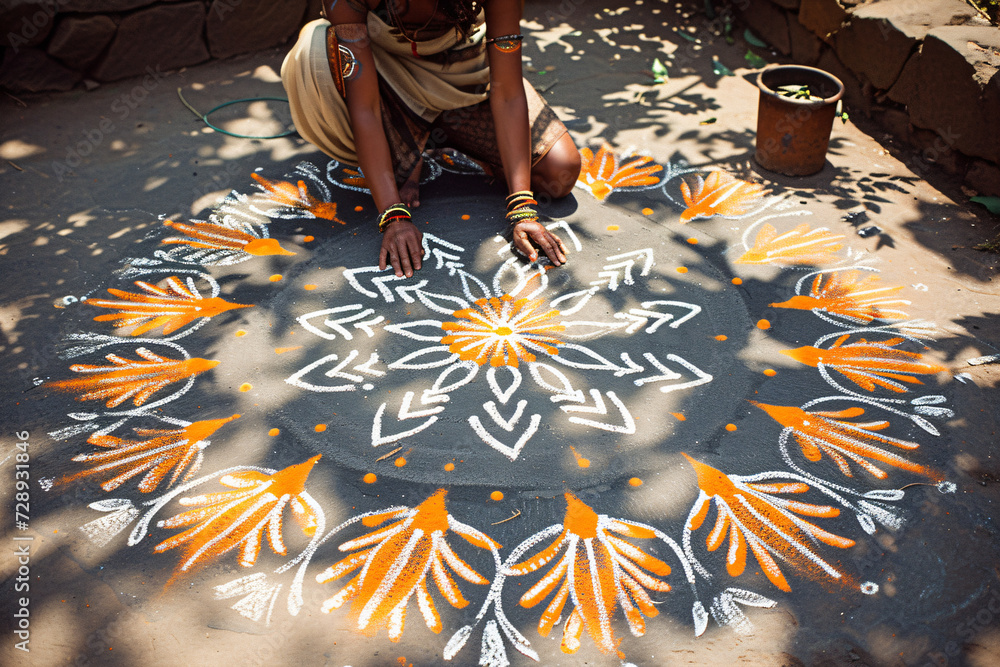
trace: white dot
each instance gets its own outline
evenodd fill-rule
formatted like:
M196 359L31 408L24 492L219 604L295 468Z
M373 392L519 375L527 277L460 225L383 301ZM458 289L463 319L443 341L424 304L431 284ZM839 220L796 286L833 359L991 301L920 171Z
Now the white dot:
M367 384L362 385L362 388L367 391L374 389L374 385L370 383L365 383Z
M957 489L957 485L955 483L948 481L942 481L937 486L938 490L942 493L955 493Z
M873 595L877 593L879 589L879 585L875 583L870 581L868 582L864 582L860 587L860 591L864 594L869 595Z

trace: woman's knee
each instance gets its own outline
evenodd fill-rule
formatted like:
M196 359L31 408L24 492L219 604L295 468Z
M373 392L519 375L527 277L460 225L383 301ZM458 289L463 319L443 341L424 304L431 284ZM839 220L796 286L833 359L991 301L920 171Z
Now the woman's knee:
M552 198L559 198L567 196L571 191L577 180L581 169L581 159L578 149L568 134L564 134L535 167L533 171L533 186L537 194L543 194Z

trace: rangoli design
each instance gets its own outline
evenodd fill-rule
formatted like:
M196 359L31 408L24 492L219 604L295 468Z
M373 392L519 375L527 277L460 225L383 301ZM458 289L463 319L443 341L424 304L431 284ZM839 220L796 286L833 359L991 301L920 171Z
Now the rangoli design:
M603 147L582 149L581 192L594 198L573 217L547 223L583 261L555 269L543 258L532 264L473 224L424 231L425 267L410 279L353 259L376 247L370 224L363 225L365 181L361 170L331 162L323 169L304 162L283 179L252 174L255 191L230 194L205 220L169 221L117 274L115 284L65 301L91 330L65 337L65 371L43 383L50 399L76 401L52 436L64 442L71 471L46 481L50 485L82 485L103 496L88 505L98 516L80 528L97 545L147 549L173 566L171 583L215 562L238 563L248 574L215 586L214 597L262 626L303 611L306 589L323 593L319 609L364 634L400 641L415 622L442 636L442 659L501 667L520 655L539 661L538 637L560 631L560 650L574 654L585 641L626 664L658 614L685 615L695 636L707 632L711 620L740 632L751 631L747 609L773 607L801 581L818 582L839 598L879 594L879 584L846 564L842 554L881 529L904 527L905 485L919 480L952 491L923 449L953 413L930 380L946 370L927 356L935 325L909 318L903 285L884 284L873 258L850 248L845 234L800 220L812 213L794 200L728 173ZM759 336L807 319L822 334L780 350L788 377L814 379L789 390L766 382L780 371L744 363L725 347L728 338ZM692 482L687 516L659 516L611 497L642 493L643 478L675 463ZM618 234L620 227L587 218L639 196L673 212L652 234ZM784 294L769 304L783 319L753 323L745 296L763 277ZM451 152L426 156L425 180L479 171L473 162ZM218 415L198 415L197 395L211 390L260 400ZM271 468L261 447L245 447L245 463L215 453L232 439L283 442ZM340 255L290 229L310 219L328 243L362 249ZM509 503L510 518L493 522L468 509L474 496L484 503ZM243 289L252 262L286 272ZM726 433L761 456L727 461ZM271 359L282 364L235 386L237 378ZM212 330L241 341L236 357ZM303 406L293 418L268 397ZM642 226L649 220L620 210L617 218ZM725 421L746 414L746 428ZM747 471L758 459L775 465Z

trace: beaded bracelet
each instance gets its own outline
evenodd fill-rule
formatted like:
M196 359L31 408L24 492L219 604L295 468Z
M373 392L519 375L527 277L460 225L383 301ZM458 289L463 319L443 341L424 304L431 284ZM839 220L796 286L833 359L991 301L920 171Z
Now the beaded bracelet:
M379 233L384 233L386 228L392 223L398 220L411 220L411 215L407 207L402 203L397 203L392 205L380 214L377 220L378 228Z
M525 190L513 193L507 197L506 203L507 209L506 218L509 224L513 226L522 221L537 220L538 216L537 211L533 208L537 203L531 190Z

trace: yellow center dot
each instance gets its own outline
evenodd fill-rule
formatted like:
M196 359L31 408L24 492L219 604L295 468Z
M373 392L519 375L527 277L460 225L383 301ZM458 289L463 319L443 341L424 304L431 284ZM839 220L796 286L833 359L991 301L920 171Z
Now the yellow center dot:
M469 220L471 216L467 214L463 214L461 217L462 220Z
M504 496L504 494L500 491L494 491L490 494L490 498L495 501L499 501L503 500Z
M766 319L762 319L757 322L757 327L762 330L766 330L771 327L771 323Z
M397 467L403 467L407 464L407 460L403 457L399 457L394 461L394 465Z
M303 238L303 241L307 243L312 241L315 240L315 237L311 235L308 235Z
M582 468L589 468L589 467L591 463L589 459L583 458L579 458L577 461L577 465Z
M454 463L449 462L444 465L444 470L449 472L454 470L456 468L455 467Z
M277 436L280 432L281 431L277 428L272 428L268 431L268 435L274 437L272 436Z
M736 431L738 427L734 424L730 423L725 426L725 430L732 432Z
M272 282L277 282L282 280L283 276L280 274L274 274L269 277L269 281Z
M359 205L358 205L354 207L355 212L359 212L363 210L363 206Z
M629 485L634 486L632 487L637 487L642 486L643 482L640 478L634 477L628 480Z
M317 424L313 429L317 432L323 432L327 429L327 425L325 424Z
M740 285L743 283L742 279L738 277L734 277L731 281L733 285Z
M763 373L767 376L772 377L776 375L777 373L778 372L773 369L768 368L763 371Z
M687 273L689 268L681 266L683 267L677 267L677 269L676 269L678 273Z
M725 335L718 335L714 338L718 341L725 341L729 338Z
M692 237L687 239L686 238L687 243L694 245L698 244L699 240L696 238Z
M241 337L247 335L248 332L244 330L238 330L235 334L236 337Z
M372 484L376 482L377 476L373 473L368 473L363 477L363 481L368 484Z
M653 209L647 207L642 209L642 214L648 216L654 213Z
M617 225L609 225L605 228L609 231L615 231L619 230L619 226Z
M303 286L304 291L305 290L310 291L317 289L318 286L314 284L307 284Z
M514 332L509 327L503 326L496 329L496 334L502 336L508 336Z
M253 388L251 383L244 383L239 386L239 391L243 392L247 392L251 390Z

